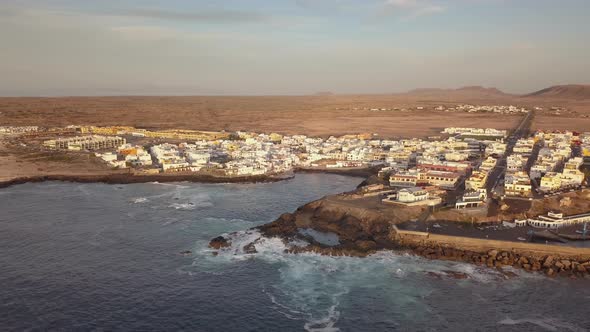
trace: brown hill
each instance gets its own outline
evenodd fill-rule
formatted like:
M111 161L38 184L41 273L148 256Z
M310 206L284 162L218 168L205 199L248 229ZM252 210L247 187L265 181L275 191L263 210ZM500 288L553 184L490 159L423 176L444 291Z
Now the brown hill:
M523 97L546 98L562 99L583 100L590 100L590 85L560 85L549 87L526 95Z
M455 89L427 88L415 89L404 94L411 96L433 98L443 98L466 99L479 98L502 97L510 97L511 95L507 94L496 88L492 87L488 88L480 86L468 86Z

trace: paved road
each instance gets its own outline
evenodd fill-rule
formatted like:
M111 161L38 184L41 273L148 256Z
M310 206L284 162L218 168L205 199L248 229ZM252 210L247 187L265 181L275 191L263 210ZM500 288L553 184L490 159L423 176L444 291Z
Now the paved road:
M530 135L530 129L534 115L534 111L529 111L525 117L521 121L517 127L511 133L506 140L506 150L504 154L498 161L495 168L492 170L488 176L487 186L488 192L494 193L495 188L499 185L500 180L504 178L505 171L507 164L507 157L512 154L514 146L519 139Z

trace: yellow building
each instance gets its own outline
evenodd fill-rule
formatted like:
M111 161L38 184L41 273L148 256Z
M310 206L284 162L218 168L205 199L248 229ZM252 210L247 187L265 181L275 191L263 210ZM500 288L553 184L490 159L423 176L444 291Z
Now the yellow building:
M474 171L471 175L465 182L466 190L474 190L481 189L485 188L488 176L488 173L484 171Z
M229 138L229 134L221 132L205 132L189 130L165 130L163 131L145 131L144 133L146 137L159 138L177 139L192 140L212 140Z
M497 161L496 159L492 157L488 157L487 159L483 161L480 167L481 170L486 170L488 171L493 169L496 165Z
M541 179L540 185L540 189L543 191L554 191L560 189L562 184L561 177L559 173L551 172L547 172Z
M504 185L505 195L510 196L530 197L532 194L532 190L530 178L528 176L525 172L517 172L506 175Z
M129 126L108 126L104 127L90 126L82 126L79 130L83 133L88 133L104 135L121 135L135 133L139 133L143 134L147 137L157 138L172 139L197 140L208 140L225 139L229 138L230 133L220 132L201 131L177 129L157 131L151 131L143 129L140 129Z
M277 133L271 133L269 136L271 141L276 142L278 142L277 143L282 141L283 136Z
M120 135L129 133L137 129L133 127L127 126L108 126L104 127L90 126L86 126L84 127L80 127L81 133L90 133L104 135Z
M130 155L137 155L137 148L135 147L128 147L130 148L125 148L121 149L118 151L121 155L125 156Z

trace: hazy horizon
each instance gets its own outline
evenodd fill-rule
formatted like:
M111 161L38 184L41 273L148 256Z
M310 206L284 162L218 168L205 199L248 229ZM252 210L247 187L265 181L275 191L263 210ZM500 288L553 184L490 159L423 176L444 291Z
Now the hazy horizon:
M587 19L590 3L580 0L556 1L468 0L355 0L217 1L157 0L141 1L7 0L0 9L0 75L5 78L0 83L0 96L191 95L307 95L325 91L341 94L378 94L399 93L418 88L457 88L465 86L495 87L507 93L522 94L559 84L584 84L590 82L590 47L580 36L590 34L590 23Z

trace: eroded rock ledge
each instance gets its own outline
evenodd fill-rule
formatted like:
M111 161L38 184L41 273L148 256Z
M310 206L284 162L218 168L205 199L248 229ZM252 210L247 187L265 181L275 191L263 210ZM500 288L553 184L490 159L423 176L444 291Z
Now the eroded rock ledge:
M285 213L275 221L256 228L266 237L279 237L286 240L303 239L311 244L306 247L293 247L292 252L312 251L330 255L342 255L365 256L381 249L398 249L397 243L392 240L392 230L391 223L416 218L423 212L423 208L415 207L400 209L396 214L388 213L389 211L373 206L373 202L362 202L368 206L359 205L356 201L348 200L346 196L354 194L343 194L332 196L328 196L300 207L293 213ZM318 232L337 235L339 241L337 245L325 245L311 236L302 234L300 230L311 229Z
M436 236L431 236L428 240L407 238L402 236L395 225L422 217L425 211L425 207L413 207L385 208L374 200L359 201L353 192L338 195L328 196L301 206L295 212L282 214L277 220L255 228L265 237L278 237L285 243L291 243L298 240L303 240L308 244L304 246L290 246L285 252L294 253L313 252L326 255L341 256L356 256L363 257L384 249L395 250L421 256L430 259L460 261L503 270L507 267L519 268L527 271L544 273L550 276L584 277L590 275L590 256L585 249L579 251L571 248L564 254L549 255L543 250L539 251L537 246L547 246L538 244L530 244L531 248L527 250L528 243L503 242L502 247L484 250L469 250L458 242L454 245L452 240L439 241ZM338 243L328 245L301 231L310 229L316 232L337 235ZM228 239L221 236L211 240L210 247L217 249L229 246ZM499 242L470 237L467 241L475 243L477 248L484 248ZM255 252L254 245L247 244L243 251ZM562 247L548 245L547 251Z

